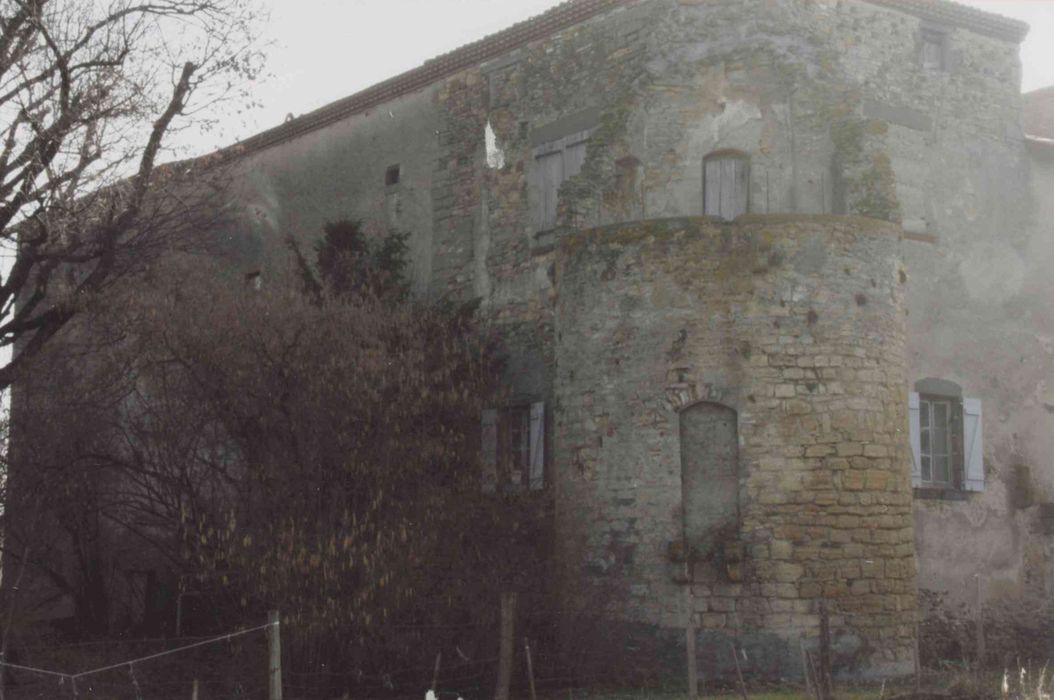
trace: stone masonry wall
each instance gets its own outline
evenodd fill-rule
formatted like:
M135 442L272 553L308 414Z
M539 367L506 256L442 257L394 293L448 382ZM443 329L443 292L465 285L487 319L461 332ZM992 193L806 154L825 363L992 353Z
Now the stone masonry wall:
M250 241L316 235L322 223L341 217L364 218L373 231L409 230L416 293L431 298L475 299L501 332L508 360L505 381L514 400L556 402L566 379L558 373L558 324L565 292L556 279L561 240L583 229L702 213L702 159L714 150L737 149L750 156L749 211L753 214L854 214L900 223L909 233L904 262L909 284L905 386L924 377L948 378L985 402L985 440L989 479L986 491L955 502L915 502L921 586L961 598L978 570L988 577L984 595L1018 595L1031 579L1054 580L1050 546L1028 523L1038 517L1014 511L1009 495L1025 465L1037 490L1033 511L1054 501L1046 377L1054 326L1048 307L1047 220L1029 206L1030 191L1019 120L1017 43L1011 38L861 0L643 0L618 4L413 92L245 158L245 219ZM557 228L537 232L531 219L533 147L570 126L593 129L582 171L561 186ZM924 27L945 33L947 63L936 71L920 65L919 40ZM727 387L737 387L746 361L725 351L706 360ZM678 618L679 588L655 588L648 619ZM549 441L551 478L572 460ZM404 181L395 189L384 186L385 167L401 163ZM651 501L636 501L632 508L668 508L658 486ZM669 567L666 560L639 559L633 568ZM767 614L808 614L782 602ZM490 158L484 140L489 125L499 157ZM713 327L731 338L742 332L726 321Z
M741 524L714 558L693 563L690 612L701 629L701 658L707 662L707 648L728 649L715 640L736 638L748 648L752 673L785 674L797 666L797 639L816 637L818 601L830 600L835 644L843 671L902 672L911 669L915 590L904 371L904 284L898 227L855 218L752 216L723 227L701 219L678 219L602 228L564 239L557 262L555 465L560 582L567 606L633 622L683 629L687 618L683 553L678 411L698 401L716 401L738 411Z

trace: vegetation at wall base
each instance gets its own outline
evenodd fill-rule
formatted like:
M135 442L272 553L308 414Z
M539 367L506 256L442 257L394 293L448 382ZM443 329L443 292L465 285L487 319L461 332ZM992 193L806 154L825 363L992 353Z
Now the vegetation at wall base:
M27 579L73 602L69 633L85 639L150 632L168 635L177 619L182 634L220 633L280 609L292 672L306 673L315 692L341 692L394 668L431 668L437 648L459 648L467 659L490 653L500 590L530 591L537 583L539 533L547 521L548 502L537 494L481 494L478 435L481 408L495 396L500 363L493 340L468 308L419 304L406 294L402 235L367 241L354 221L329 225L312 261L293 245L291 257L253 285L218 259L175 254L118 289L41 354L19 398L18 422L21 502L16 509L32 527L15 528L8 549L27 562ZM130 591L129 569L153 572ZM338 667L356 669L344 675L318 672ZM145 609L128 608L138 594Z

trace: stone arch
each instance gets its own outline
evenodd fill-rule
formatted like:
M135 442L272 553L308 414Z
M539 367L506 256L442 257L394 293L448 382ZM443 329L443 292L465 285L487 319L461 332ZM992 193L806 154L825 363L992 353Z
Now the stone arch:
M718 552L721 543L737 536L739 527L739 483L740 465L738 445L738 414L733 408L716 402L702 401L686 406L679 414L682 475L682 501L686 550L696 559L706 559Z

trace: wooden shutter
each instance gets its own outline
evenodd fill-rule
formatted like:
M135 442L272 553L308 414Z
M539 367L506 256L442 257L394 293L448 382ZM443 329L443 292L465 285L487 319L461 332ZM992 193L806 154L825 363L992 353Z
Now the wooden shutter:
M564 152L564 161L563 178L564 180L574 177L580 173L586 159L587 145L588 141L584 141L567 146Z
M717 158L705 160L704 167L704 195L705 199L704 208L704 214L711 216L720 216L721 206L721 185L722 161Z
M916 488L921 487L922 483L920 448L920 401L919 394L915 392L909 392L908 418L909 424L909 441L912 461L911 470L912 486Z
M530 490L541 490L544 486L544 463L545 443L544 438L545 410L543 401L531 404L530 413L530 451L529 486Z
M704 214L719 217L728 222L748 211L749 191L749 159L738 155L709 157L704 163Z
M496 492L497 478L497 411L493 409L484 409L481 415L481 453L480 458L482 466L482 490L486 493Z
M749 188L749 161L745 158L734 158L731 201L733 207L726 212L727 219L731 220L748 212Z
M983 425L981 400L972 398L964 398L963 403L963 453L965 477L963 486L965 490L978 492L984 490L985 476L983 458Z
M721 169L721 176L720 214L723 219L730 221L735 218L735 204L737 196L736 183L737 182L736 173L738 159L726 158L720 159Z
M540 155L536 160L538 183L538 197L535 221L537 230L542 231L550 230L556 226L559 185L564 181L564 157L561 151Z

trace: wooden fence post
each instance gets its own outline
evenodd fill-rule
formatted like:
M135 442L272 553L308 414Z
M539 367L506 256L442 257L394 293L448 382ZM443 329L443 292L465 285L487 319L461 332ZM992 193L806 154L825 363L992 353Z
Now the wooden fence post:
M810 661L804 643L804 639L799 639L799 645L804 679L805 683L806 694L809 698L814 697L813 686L813 675L810 668Z
M537 700L532 660L531 649L529 643L529 639L525 636L524 641L528 676L531 700Z
M517 598L517 593L501 593L500 621L499 662L497 684L495 695L496 700L509 700L509 695L514 653L514 629Z
M698 679L696 637L696 631L694 623L694 598L691 583L692 570L690 561L686 559L685 567L686 577L685 591L686 605L686 656L688 680L688 694L689 700L698 700Z
M977 669L978 677L980 678L984 664L986 653L986 643L984 631L983 601L982 596L982 585L981 574L975 574L976 586L976 641Z
M817 684L820 688L822 700L830 700L832 693L831 643L828 600L822 599L820 603L819 673Z
M280 635L280 618L278 610L272 610L269 614L268 640L269 644L269 687L268 700L282 700L281 644Z
M917 621L914 628L915 635L914 643L915 679L915 688L916 694L921 693L921 668L920 645L920 626Z
M738 654L735 643L731 641L730 646L732 653L738 680L740 690L743 700L749 700L740 664L738 658Z

